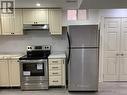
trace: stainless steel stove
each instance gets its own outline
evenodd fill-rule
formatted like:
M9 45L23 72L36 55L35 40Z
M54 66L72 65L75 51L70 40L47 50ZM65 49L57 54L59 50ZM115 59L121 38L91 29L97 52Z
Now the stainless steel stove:
M21 79L21 89L24 90L33 90L48 89L48 56L50 55L51 49L49 45L44 45L42 46L28 46L27 49L27 54L22 57L19 58L20 66L20 67L21 75L20 73Z

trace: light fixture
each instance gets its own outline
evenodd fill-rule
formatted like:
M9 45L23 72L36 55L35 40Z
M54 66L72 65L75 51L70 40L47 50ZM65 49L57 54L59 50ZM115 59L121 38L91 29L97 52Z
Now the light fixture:
M40 3L36 3L36 6L39 7L40 7Z

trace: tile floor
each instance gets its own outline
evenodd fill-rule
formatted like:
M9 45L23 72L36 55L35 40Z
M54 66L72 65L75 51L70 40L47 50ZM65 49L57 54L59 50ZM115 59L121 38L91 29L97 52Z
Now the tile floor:
M50 88L49 90L37 91L22 91L19 89L0 89L0 95L127 95L127 82L104 82L106 83L101 83L99 86L99 91L97 92L75 92L71 93L73 92L70 93L66 90L63 88Z

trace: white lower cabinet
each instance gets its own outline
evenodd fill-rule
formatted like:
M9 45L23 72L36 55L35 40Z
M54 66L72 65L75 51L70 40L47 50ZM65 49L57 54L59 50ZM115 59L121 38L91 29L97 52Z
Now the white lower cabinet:
M18 64L17 59L1 59L0 62L0 87L7 87L20 86L20 76L19 63Z
M52 86L61 86L62 84L62 77L60 76L51 76L49 80L49 85Z
M65 59L49 59L49 86L65 86Z
M17 63L17 59L13 59L8 61L9 65L8 63L9 67L9 78L10 86L20 86L20 67L18 61Z
M9 77L8 64L7 60L0 60L0 85L1 87L5 86L3 87L8 87L9 85Z

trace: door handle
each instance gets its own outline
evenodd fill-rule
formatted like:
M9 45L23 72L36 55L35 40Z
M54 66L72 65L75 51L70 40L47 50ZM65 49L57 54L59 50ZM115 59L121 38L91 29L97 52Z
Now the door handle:
M69 64L70 60L71 51L70 47L71 49L71 42L69 33L67 32L68 44L69 45L68 52L67 64Z
M124 56L124 54L121 54L121 56Z
M118 54L117 52L116 56L118 56L122 54Z
M117 52L116 56L124 56L123 52L122 54L118 54Z

